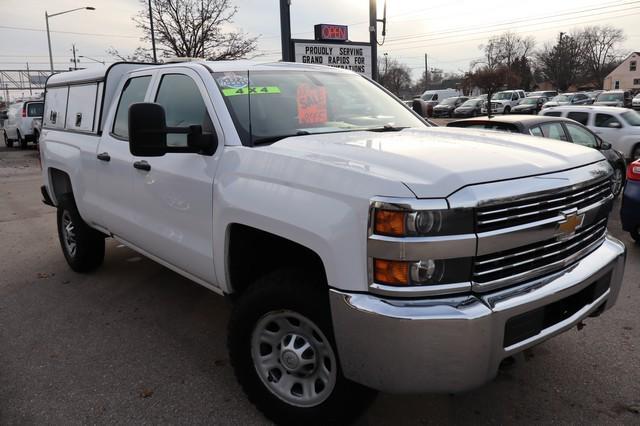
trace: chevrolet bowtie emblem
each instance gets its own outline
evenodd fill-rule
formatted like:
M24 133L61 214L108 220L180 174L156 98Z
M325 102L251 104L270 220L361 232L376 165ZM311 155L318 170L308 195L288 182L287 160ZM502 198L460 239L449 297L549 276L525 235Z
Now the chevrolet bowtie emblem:
M565 212L561 213L565 216L565 220L559 223L557 228L559 235L559 239L565 239L569 238L574 235L576 229L582 226L584 219L584 214L577 214L576 212L572 212L568 213Z

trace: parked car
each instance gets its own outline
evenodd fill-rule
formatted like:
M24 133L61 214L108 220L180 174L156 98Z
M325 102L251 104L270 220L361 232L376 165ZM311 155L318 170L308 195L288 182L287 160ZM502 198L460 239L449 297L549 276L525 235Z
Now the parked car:
M466 101L454 110L453 117L474 117L480 115L482 107L484 100L480 98L473 98Z
M521 99L525 98L525 92L522 90L508 90L506 91L499 92L492 96L491 101L491 112L497 114L509 114L511 111L518 103ZM484 114L488 113L486 102L482 109L482 113Z
M624 156L613 148L609 143L603 141L588 128L570 119L557 117L537 116L501 116L499 117L487 117L459 120L448 123L446 127L469 128L512 132L569 142L595 149L601 152L614 170L612 178L612 191L615 198L619 195L625 183L626 164Z
M470 98L463 96L445 99L433 108L433 117L453 117L454 110L460 106Z
M640 93L633 98L632 103L632 108L637 111L640 110Z
M617 300L624 272L625 246L607 233L612 168L598 151L551 140L535 146L529 136L433 127L367 78L348 70L295 63L264 64L247 61L200 61L157 65L125 63L51 75L46 83L46 103L40 146L44 202L56 207L59 244L70 268L80 273L94 271L104 262L106 237L111 237L233 302L227 334L230 364L247 397L275 423L316 424L348 424L371 401L375 391L456 393L480 386L495 377L503 360L611 308ZM586 369L581 374L604 374L599 369Z
M601 93L605 90L597 90L593 91L585 92L589 99L587 103L584 104L588 105L592 105L595 101L600 93Z
M558 91L534 91L536 92L531 92L526 96L529 97L544 97L548 99L550 99L558 95Z
M518 104L512 109L512 113L517 114L537 114L541 110L544 103L548 101L548 98L541 96L531 96L520 100Z
M547 102L543 105L543 109L557 106L568 105L587 105L590 101L589 97L584 93L563 93L553 98Z
M620 107L631 108L632 104L632 96L631 92L627 91L617 90L611 91L606 91L599 94L593 104L595 106L603 106Z
M21 148L26 148L29 142L34 142L33 128L32 123L35 118L42 118L44 105L43 101L21 101L10 105L8 112L8 117L5 122L4 131L4 142L7 147L12 147L14 142L17 142Z
M413 99L412 107L414 111L423 117L431 117L433 114L433 108L441 102L447 99L460 96L461 94L458 90L452 89L442 89L438 90L426 90L420 97Z
M623 230L627 231L636 242L640 243L640 159L628 165L627 173L627 183L625 187L622 199L621 214L621 218Z
M547 116L566 117L574 120L584 125L590 129L605 141L611 143L613 147L624 155L627 159L634 160L640 158L640 114L639 112L623 108L600 106L578 106L574 107L558 107L545 109L540 113Z

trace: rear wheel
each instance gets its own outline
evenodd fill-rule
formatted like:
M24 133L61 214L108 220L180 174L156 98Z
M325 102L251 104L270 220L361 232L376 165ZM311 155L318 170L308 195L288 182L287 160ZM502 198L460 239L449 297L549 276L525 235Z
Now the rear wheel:
M58 208L57 215L57 221L59 238L63 253L67 262L72 269L77 272L88 272L94 270L102 264L105 252L105 248L104 235L90 227L84 222L79 213L73 197L68 194L61 196Z
M19 131L17 131L17 141L20 146L21 149L26 149L28 144L25 138L21 135Z
M33 136L34 140L33 138L35 144L38 144L40 135L39 136L39 132L36 130L34 130L34 134Z
M6 129L3 131L4 137L4 142L7 147L12 148L13 146L13 142L12 140L8 138Z
M355 419L373 398L376 392L348 380L342 374L332 330L327 287L300 271L286 269L277 271L257 280L237 301L229 323L228 344L231 362L237 379L251 402L270 419L278 424L345 424Z

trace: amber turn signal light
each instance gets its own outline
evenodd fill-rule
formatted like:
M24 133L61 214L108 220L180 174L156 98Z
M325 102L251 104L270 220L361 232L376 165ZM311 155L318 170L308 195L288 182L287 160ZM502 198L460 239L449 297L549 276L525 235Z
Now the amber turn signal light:
M376 283L392 285L409 285L409 264L408 262L374 259L374 280Z
M380 235L403 236L405 235L406 228L405 212L386 210L376 210L374 221L374 229L375 233Z

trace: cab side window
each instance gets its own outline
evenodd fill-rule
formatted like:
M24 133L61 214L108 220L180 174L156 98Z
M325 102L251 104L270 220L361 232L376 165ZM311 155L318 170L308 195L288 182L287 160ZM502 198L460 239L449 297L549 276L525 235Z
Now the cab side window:
M530 130L531 135L540 137L544 137L543 133L541 128L537 126L533 127Z
M585 112L569 112L567 116L567 118L571 119L581 124L586 126L588 122L589 117L589 113Z
M593 148L598 148L598 142L595 135L585 129L573 124L565 123L566 127L569 134L573 142L581 145Z
M155 102L163 106L165 110L166 118L166 125L169 127L187 127L191 125L201 125L204 133L213 133L213 126L205 104L199 89L191 77L181 74L167 74L162 77L156 97ZM167 134L167 146L187 146L187 134Z
M122 138L128 139L128 118L129 106L134 103L143 102L145 98L146 92L152 76L132 77L125 83L117 108L113 128L113 134Z

